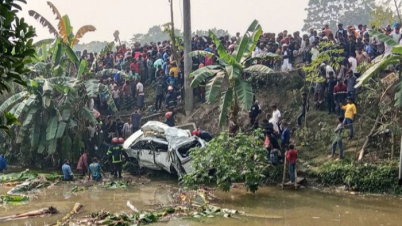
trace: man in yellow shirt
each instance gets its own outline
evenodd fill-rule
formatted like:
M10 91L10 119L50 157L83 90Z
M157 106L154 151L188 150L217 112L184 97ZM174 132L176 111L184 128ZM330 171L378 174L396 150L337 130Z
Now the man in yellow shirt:
M340 104L342 109L345 111L344 120L344 125L349 127L350 131L349 138L347 139L352 139L354 134L353 133L354 131L353 126L353 122L354 118L357 113L357 110L355 104L353 103L353 99L349 97L348 99L347 97L347 103L345 106L341 104Z
M173 73L174 78L176 78L177 80L179 73L179 71L176 63L174 61L171 65L171 70L170 68L169 74L172 74Z

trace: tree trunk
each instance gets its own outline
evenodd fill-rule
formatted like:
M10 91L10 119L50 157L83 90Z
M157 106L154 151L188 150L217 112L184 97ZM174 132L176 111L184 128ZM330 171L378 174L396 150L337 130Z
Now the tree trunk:
M183 73L184 78L185 102L185 111L186 115L190 115L193 109L193 90L191 87L191 80L189 77L190 72L191 74L192 68L192 60L190 56L188 55L191 51L191 5L190 0L183 0L183 24L184 30L183 34L184 44L184 75Z
M372 135L374 134L375 130L379 123L380 116L377 116L377 117L373 126L363 145L359 155L358 161L361 161L363 158L365 150Z
M396 0L394 0L394 5L395 3L396 10L399 20L400 23L402 23L402 19L400 13L398 5Z
M180 68L181 68L180 54L176 46L176 40L174 30L175 29L174 25L174 21L173 4L173 0L168 0L170 1L170 5L171 23L171 27L170 36L172 43L171 48L173 56L176 62L177 67Z

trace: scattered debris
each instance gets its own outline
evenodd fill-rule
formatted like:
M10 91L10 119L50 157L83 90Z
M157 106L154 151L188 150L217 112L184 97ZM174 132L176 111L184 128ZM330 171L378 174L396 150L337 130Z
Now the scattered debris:
M37 210L24 213L17 214L3 217L0 217L0 222L4 222L13 220L24 219L33 217L37 217L41 216L42 217L48 215L56 214L58 212L57 209L51 206L50 207Z
M72 216L80 211L83 206L83 205L79 203L75 203L75 204L71 211L67 214L59 221L54 225L59 226L61 226L65 224L67 220L69 220Z
M35 171L31 171L28 169L24 170L24 171L16 173L11 173L0 175L0 182L3 183L18 182L18 181L22 182L23 181L35 179L39 177L45 178L46 180L51 181L58 179L59 179L63 176L56 174L39 174L39 173Z
M127 208L128 207L136 213L140 211L135 207L135 206L130 203L130 201L127 201L126 206L127 204Z
M83 186L74 186L70 191L71 193L75 193L87 190L87 187Z
M129 182L128 181L118 180L119 181L114 181L106 183L103 185L104 187L110 189L127 188L127 187L129 184Z

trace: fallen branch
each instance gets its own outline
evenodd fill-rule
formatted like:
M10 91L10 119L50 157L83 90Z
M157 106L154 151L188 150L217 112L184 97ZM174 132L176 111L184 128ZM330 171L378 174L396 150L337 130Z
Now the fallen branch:
M50 207L37 210L24 213L17 214L3 217L0 218L0 222L4 222L14 220L24 219L32 217L36 217L41 216L55 214L58 212L57 209L51 206Z
M74 214L78 213L83 206L83 205L79 203L75 203L75 204L72 210L67 214L59 221L54 225L59 226L61 226L65 224L67 220L73 216Z
M380 116L377 116L374 124L370 132L367 136L365 141L360 151L360 152L359 156L358 161L361 161L363 159L364 153L370 139L374 133L379 123Z

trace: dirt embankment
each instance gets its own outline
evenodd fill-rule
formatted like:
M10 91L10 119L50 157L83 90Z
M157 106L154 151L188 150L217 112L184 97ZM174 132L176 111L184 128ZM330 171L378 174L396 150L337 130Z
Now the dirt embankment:
M267 113L271 113L270 105L275 103L282 114L282 120L287 122L292 131L291 140L295 144L299 151L299 156L301 171L304 171L312 167L316 167L328 161L334 160L326 158L330 153L333 135L333 130L335 129L337 117L335 114L328 114L326 103L318 110L314 108L313 95L309 95L310 110L307 114L307 128L302 128L297 125L297 117L301 110L301 95L304 83L299 74L278 75L269 77L258 77L252 79L252 83L255 88L255 94L263 112L259 115L258 119L261 124ZM219 103L207 104L203 104L197 103L194 108L195 110L192 115L186 116L182 114L178 114L176 118L179 124L193 122L199 127L214 134L217 134L226 128L219 127ZM355 131L355 139L350 141L344 139L345 158L355 159L356 154L360 149L369 130L369 126L363 119L356 122ZM243 110L239 115L238 122L243 131L245 131L251 128L247 110ZM364 110L360 109L360 113L364 114ZM346 136L349 131L345 131Z

